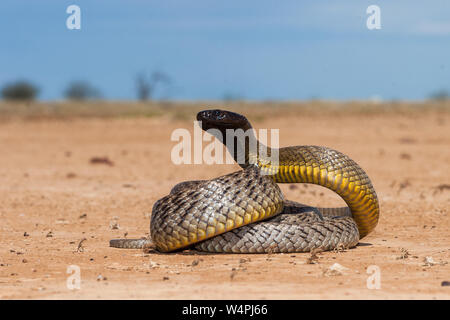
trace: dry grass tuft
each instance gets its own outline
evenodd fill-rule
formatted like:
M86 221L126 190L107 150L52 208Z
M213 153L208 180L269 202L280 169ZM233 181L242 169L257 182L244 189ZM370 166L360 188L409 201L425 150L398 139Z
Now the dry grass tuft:
M194 101L190 102L160 101L147 102L125 101L100 101L73 102L69 101L41 102L14 102L0 101L0 121L19 120L60 119L87 118L147 117L167 116L175 120L187 121L193 119L198 111L210 108L226 109L244 114L256 121L262 121L272 118L276 118L299 114L308 115L314 115L324 113L334 115L364 114L371 115L391 113L410 115L419 115L429 111L446 113L450 111L450 101L399 102L395 101L390 101L379 103L375 103L368 101L324 101L320 100L285 102L274 102L270 101L264 102L240 101L225 102L221 101Z

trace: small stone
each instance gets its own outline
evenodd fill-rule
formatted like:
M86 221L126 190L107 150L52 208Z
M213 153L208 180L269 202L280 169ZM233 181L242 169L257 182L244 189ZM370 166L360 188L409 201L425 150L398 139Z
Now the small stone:
M198 259L197 259L193 261L191 265L192 266L197 266L199 264L200 260Z
M103 276L100 274L99 276L98 274L97 281L106 281L107 279L107 278Z
M424 261L424 266L433 266L435 263L434 259L430 256L428 256L424 258L423 263Z
M120 227L117 220L119 219L115 217L114 216L113 220L110 221L110 229L112 230L116 230L120 229Z
M323 274L326 276L337 276L342 275L346 272L345 271L349 270L349 269L337 263L334 263L333 265L328 268L329 269L324 270Z

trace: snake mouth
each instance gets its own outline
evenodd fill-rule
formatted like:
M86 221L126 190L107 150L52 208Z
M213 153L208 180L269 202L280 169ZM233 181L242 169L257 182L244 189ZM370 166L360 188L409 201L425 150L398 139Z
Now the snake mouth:
M215 129L241 129L246 130L252 127L247 119L247 118L237 113L232 112L223 110L216 109L214 110L206 110L202 111L197 114L197 120L201 122L202 130Z

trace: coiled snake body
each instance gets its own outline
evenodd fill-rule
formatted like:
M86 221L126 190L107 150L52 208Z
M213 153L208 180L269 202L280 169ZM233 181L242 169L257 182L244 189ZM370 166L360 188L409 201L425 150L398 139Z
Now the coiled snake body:
M299 146L276 149L268 149L267 155L263 155L258 151L261 144L255 140L258 148L249 148L250 142L254 137L252 133L242 138L232 137L234 143L229 147L230 138L228 129L241 129L251 133L251 125L244 116L229 111L215 110L205 110L197 115L203 130L210 132L223 142L243 170L207 181L188 181L176 185L169 194L156 202L153 207L150 227L151 239L115 239L110 241L110 246L124 248L140 248L150 243L154 244L159 251L167 252L189 247L202 251L248 253L305 252L314 249L330 250L342 247L354 247L360 239L372 231L377 224L379 216L379 205L375 191L366 173L350 158L339 152L325 147L315 146ZM310 183L320 185L332 190L341 196L348 206L341 208L315 208L285 199L277 183ZM278 152L278 163L269 161L269 156Z

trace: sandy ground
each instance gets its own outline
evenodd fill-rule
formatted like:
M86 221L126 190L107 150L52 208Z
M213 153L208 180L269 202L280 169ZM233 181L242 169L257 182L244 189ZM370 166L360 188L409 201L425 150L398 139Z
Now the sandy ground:
M192 118L174 120L168 117L20 121L13 120L0 123L0 243L0 299L84 299L88 298L191 299L450 299L450 287L441 284L450 280L450 113L429 111L425 113L352 114L332 115L295 113L283 118L248 117L256 128L279 128L281 146L314 144L327 146L344 152L360 164L371 178L379 197L381 208L381 218L375 231L361 241L360 245L344 252L323 252L311 263L310 254L237 255L201 254L191 251L172 254L145 253L141 251L109 248L108 239L126 236L132 238L148 235L151 209L154 202L168 193L173 185L183 180L211 178L237 170L238 165L175 165L170 162L170 152L175 143L170 141L171 132L178 127L193 130ZM293 187L281 185L286 197L313 205L333 206L344 203L328 190L312 185ZM67 286L70 265L79 266L81 282L80 288L72 290ZM374 289L367 285L371 265L380 270L380 289ZM345 267L345 271L334 273L327 271L335 262ZM91 164L92 157L107 157L112 163Z

